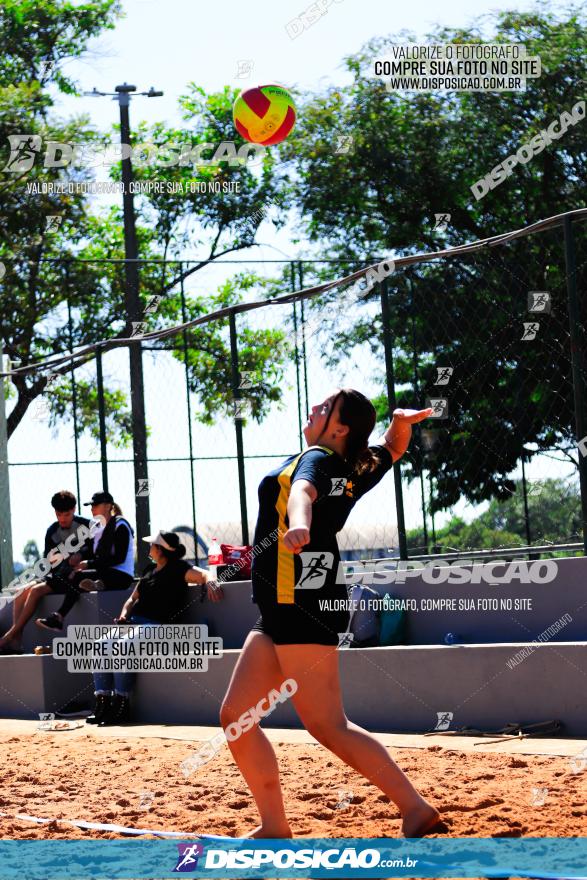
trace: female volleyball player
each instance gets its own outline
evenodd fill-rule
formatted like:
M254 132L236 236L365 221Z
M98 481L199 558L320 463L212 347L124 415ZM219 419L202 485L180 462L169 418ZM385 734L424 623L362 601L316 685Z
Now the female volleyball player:
M336 538L356 501L374 486L408 448L412 424L426 419L433 410L395 410L391 424L378 446L367 446L377 419L373 405L362 393L343 388L313 407L303 432L309 448L290 458L263 479L259 488L259 510L254 546L265 548L254 559L252 571L253 595L262 615L246 640L220 711L224 730L289 678L298 684L292 699L302 723L313 737L381 789L401 809L404 837L424 836L439 820L439 813L416 790L377 739L347 719L342 704L336 648L350 618L346 610L325 610L324 600L347 600L346 584L336 582L339 557ZM259 838L283 838L292 836L284 808L275 753L259 724L229 742L229 747L255 799L262 823L250 835Z

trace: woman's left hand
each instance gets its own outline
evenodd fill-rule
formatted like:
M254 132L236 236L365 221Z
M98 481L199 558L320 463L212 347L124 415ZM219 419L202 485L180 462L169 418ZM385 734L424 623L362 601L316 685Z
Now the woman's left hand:
M296 554L300 552L304 546L310 542L310 531L308 527L304 526L295 526L289 528L283 536L283 543L286 549Z
M222 588L216 581L212 580L208 580L206 583L208 599L213 602L217 602L221 601L224 597L224 593Z
M393 411L393 419L406 422L412 424L422 421L430 416L434 412L433 408L429 407L422 410L404 409L400 408Z

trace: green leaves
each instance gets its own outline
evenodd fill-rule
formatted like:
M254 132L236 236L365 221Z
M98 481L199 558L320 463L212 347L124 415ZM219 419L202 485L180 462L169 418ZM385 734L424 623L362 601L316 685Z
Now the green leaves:
M17 86L35 79L41 79L44 65L48 62L53 67L49 77L62 91L70 92L75 91L76 85L62 72L58 74L56 70L62 61L82 55L86 50L88 40L105 29L112 28L122 9L119 0L94 0L84 3L73 3L55 0L5 0L0 7L0 43L3 55L0 73L0 86L12 83Z
M119 389L108 389L104 388L104 406L106 417L106 441L117 448L126 448L132 444L132 419L125 394ZM76 378L76 394L78 429L80 434L87 432L94 440L100 441L98 394L95 383ZM71 382L69 378L53 388L48 396L51 413L49 422L54 429L64 423L72 423L72 402L73 390Z
M52 119L50 85L70 94L78 87L66 75L61 62L84 54L89 39L114 24L122 9L118 0L73 3L62 0L7 0L0 9L0 41L3 47L3 65L0 74L0 146L3 165L9 157L8 136L27 133L40 138L43 146L30 171L0 175L0 260L6 261L7 271L0 284L3 307L0 317L0 335L10 356L25 364L96 342L126 335L123 222L120 205L94 213L85 194L42 192L42 183L91 182L94 173L88 164L51 169L43 167L43 153L48 141L99 146L119 139L119 134L98 133L85 116L64 121ZM182 268L177 264L162 265L163 260L206 249L208 259L253 246L259 224L266 219L283 226L286 199L276 180L275 158L268 153L254 170L241 160L232 166L226 160L198 169L189 164L152 167L135 162L134 179L183 185L183 193L166 192L135 197L140 268L140 292L145 304L160 296L159 306L143 316L146 329L174 326L184 321L179 289ZM190 145L234 141L237 148L244 143L234 129L231 107L237 92L228 88L210 95L193 83L181 102L186 125L176 130L161 123L136 125L132 142ZM203 422L228 412L232 401L226 322L192 331L187 354L190 386L201 404ZM284 352L279 350L280 332L253 330L241 318L243 368L252 373L259 389L253 394L252 416L259 420L280 397ZM200 267L184 266L187 312L192 317L237 301L251 289L265 290L267 282L248 275L224 283L218 291L204 298L190 297L192 273L208 264L205 259ZM106 387L109 436L113 442L124 446L130 442L128 404L121 390ZM34 398L43 391L43 384L30 377L8 386L17 399L9 417L9 434L13 434ZM79 373L80 430L96 435L96 392ZM71 411L71 390L65 378L48 397L52 426L68 418ZM219 182L221 191L204 194L189 189L192 182ZM180 334L168 344L183 361L183 340ZM222 184L236 181L240 191L224 191ZM52 231L47 228L48 216L60 220ZM114 166L111 178L120 180L120 166Z
M195 418L204 424L211 424L220 416L232 417L235 398L232 389L232 364L227 319L218 319L201 326L196 326L187 331L187 353L184 349L181 336L174 338L171 349L175 358L181 362L187 361L189 387L198 397L201 407ZM273 404L281 400L287 355L286 336L282 330L250 326L247 313L236 316L239 372L246 380L246 389L243 393L250 405L249 415L259 423L267 415ZM189 320L241 301L241 293L253 288L262 288L267 282L251 273L240 273L229 281L225 282L214 296L187 299L186 308Z
M558 15L542 11L497 13L470 28L437 28L426 38L429 43L523 42L529 55L542 58L543 76L529 82L525 93L389 93L370 73L373 59L387 54L390 45L417 41L414 35L403 33L373 40L344 62L353 79L346 88L299 96L299 123L280 151L298 184L293 195L307 236L320 245L322 255L344 259L339 271L356 269L360 261L440 250L515 229L587 203L587 121L580 122L477 202L470 186L581 98L576 84L587 81L587 21L583 11ZM472 255L419 264L416 268L396 272L389 280L395 383L398 406L423 406L425 396L449 398L449 419L431 425L439 434L435 457L422 461L413 448L402 467L408 478L418 476L423 468L435 477L434 510L444 510L465 498L474 503L507 496L520 457L554 448L566 450L572 441L573 409L562 231L558 229ZM336 365L361 347L383 359L380 315L361 305L349 320L325 320L324 349L328 364ZM522 342L523 323L532 320L526 303L529 290L550 290L554 303L552 315L541 316L536 340ZM585 224L576 223L578 288L584 291L587 281ZM448 387L436 386L436 367L453 365L455 373ZM352 139L354 149L340 155L335 148L339 134ZM435 229L435 214L451 214L445 232ZM377 400L378 419L387 418L387 399ZM385 373L381 366L374 378L384 387ZM320 314L324 301L312 307ZM338 291L330 299L344 301Z
M446 525L436 530L437 543L441 549L482 549L523 546L527 544L527 536L522 483L516 480L512 491L504 501L492 500L485 512L468 523L460 517L452 517ZM581 533L580 500L576 486L561 479L547 479L542 481L530 481L527 486L530 533L531 541L536 544L577 541ZM423 530L415 529L408 532L408 544L412 549L423 548Z

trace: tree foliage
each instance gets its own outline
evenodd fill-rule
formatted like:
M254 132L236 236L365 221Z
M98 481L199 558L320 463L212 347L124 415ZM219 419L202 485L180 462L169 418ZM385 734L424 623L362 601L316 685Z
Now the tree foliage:
M47 182L67 183L92 180L88 167L45 168L40 158L29 171L14 173L5 167L0 176L0 258L7 270L0 283L3 304L0 327L4 350L14 364L34 364L54 354L126 335L123 214L117 206L100 212L85 192L61 193L31 192L32 185ZM253 246L259 223L257 211L260 205L280 203L273 158L266 154L258 174L245 167L229 168L225 162L202 171L189 167L172 169L137 167L135 177L141 180L237 179L242 192L136 197L142 299L147 304L155 294L164 296L159 308L145 316L145 330L178 325L186 317L177 285L221 255ZM3 160L8 160L8 136L24 133L41 137L44 147L48 141L103 146L116 139L116 133L97 132L86 115L62 121L53 112L55 90L74 94L78 87L63 71L63 61L85 54L89 39L114 24L122 9L116 0L97 0L88 3L12 0L0 8L0 36L3 42L3 68L0 74L0 139ZM188 376L190 387L201 403L204 422L226 411L232 399L231 383L227 379L228 350L226 321L211 328L195 330L189 337ZM133 145L147 139L155 143L192 143L235 139L231 116L232 92L208 95L193 83L182 102L186 125L182 131L138 123ZM243 362L264 381L252 407L254 418L262 418L270 402L281 397L275 378L282 375L283 349L273 343L281 338L278 331L252 329L244 317L238 321L244 347ZM71 418L72 386L67 365L47 389L48 374L37 372L26 377L13 373L9 394L16 400L8 418L9 436L16 430L33 400L44 393L54 427ZM253 275L195 297L185 294L187 316L195 317L237 300L257 283ZM132 428L126 396L106 375L107 432L116 445L128 445ZM82 375L77 380L78 426L97 437L96 385ZM193 253L194 247L208 255L200 263L169 268L151 260ZM168 348L184 363L181 336ZM47 216L58 215L59 228L48 230ZM113 167L112 177L120 179L120 167Z
M354 262L437 250L513 230L560 212L585 206L587 199L587 122L579 122L480 201L474 199L470 186L585 95L587 76L587 24L584 10L569 12L564 19L541 9L531 12L499 12L468 29L438 28L426 38L429 43L523 42L529 55L542 58L542 76L528 81L527 91L499 93L390 93L371 74L372 59L387 55L390 45L416 40L407 33L372 40L345 64L353 79L349 87L306 96L297 129L282 150L296 176L294 195L304 231L326 254L347 259L341 270L353 268ZM446 509L464 496L471 502L507 497L513 488L511 474L523 456L526 461L541 450L557 448L576 462L569 328L562 228L558 228L465 256L439 259L397 272L388 279L397 405L423 405L425 397L448 398L448 418L431 426L438 432L435 458L406 457L408 477L417 476L424 462L436 480L435 510ZM366 308L355 320L324 322L325 353L331 366L361 345L383 363L381 316ZM578 290L587 287L587 236L585 223L576 223ZM552 294L552 313L539 316L528 314L528 292L544 290ZM524 323L535 319L541 324L535 339L522 341ZM447 387L436 385L438 367L452 367L454 373ZM434 230L436 213L451 214L447 231ZM335 151L340 134L352 138L352 151ZM581 325L587 328L587 298L583 297ZM378 300L378 288L364 302ZM581 340L587 364L586 334Z
M453 517L443 526L436 530L436 542L440 552L454 550L508 548L528 545L522 481L517 480L514 485L514 490L505 502L493 498L485 511L470 522L466 522L462 517ZM576 484L557 478L530 482L527 487L528 519L531 544L578 542L582 533L580 499ZM425 551L423 529L416 529L408 531L408 545L414 550Z

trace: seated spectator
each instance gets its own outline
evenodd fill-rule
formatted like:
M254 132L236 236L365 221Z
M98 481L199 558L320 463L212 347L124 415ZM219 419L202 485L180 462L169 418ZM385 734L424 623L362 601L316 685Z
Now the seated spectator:
M147 624L178 623L191 602L189 585L207 585L209 599L219 602L223 597L222 587L210 579L208 571L189 564L182 559L186 551L175 532L161 532L142 539L150 543L150 557L152 561L146 568L137 586L125 603L119 617L114 621L119 624ZM94 714L87 719L88 723L106 726L125 723L129 720L130 710L129 700L136 678L136 672L104 672L94 674L95 695L96 699Z
M72 553L68 556L57 548L64 543L77 551L86 544L90 520L75 514L77 499L73 493L67 490L61 490L53 495L51 502L57 520L48 527L45 537L43 559L51 565L51 571L41 579L37 578L25 586L15 597L13 607L13 625L0 640L0 654L22 654L22 634L25 626L32 616L43 596L50 594L65 594L69 589L79 555Z
M96 492L85 506L91 506L92 518L99 519L104 524L94 532L91 543L85 546L80 554L72 557L75 565L75 572L65 592L65 598L59 610L36 620L38 626L51 630L62 630L64 619L84 591L129 589L134 576L134 534L130 525L120 513L110 492Z

